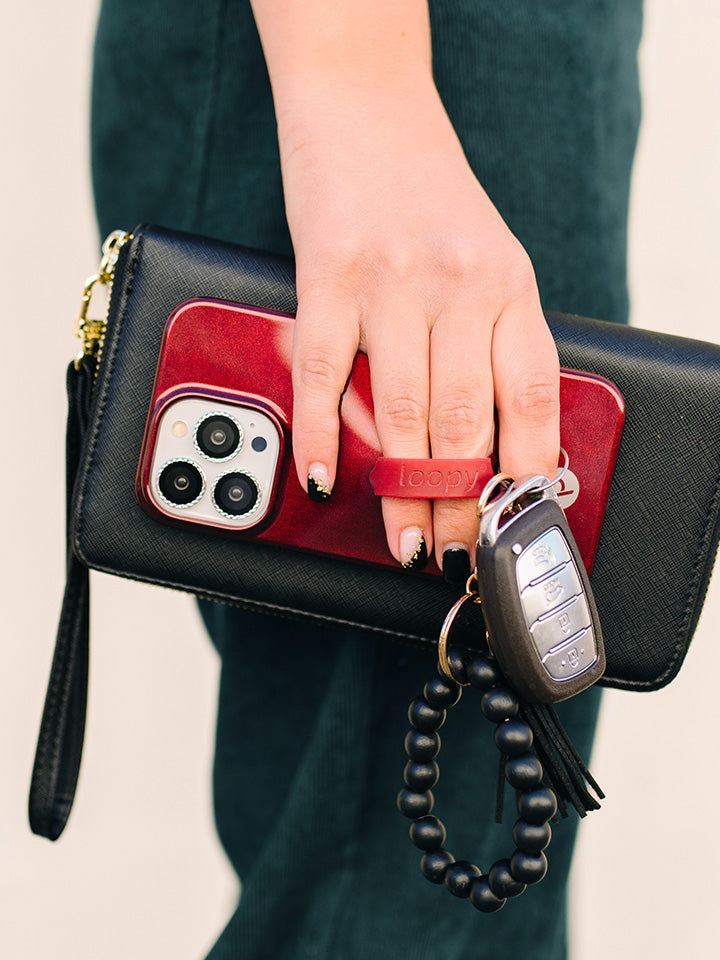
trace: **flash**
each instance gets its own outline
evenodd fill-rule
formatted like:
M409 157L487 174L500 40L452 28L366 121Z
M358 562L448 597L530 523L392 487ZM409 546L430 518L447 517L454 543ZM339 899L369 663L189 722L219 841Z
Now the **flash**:
M173 424L171 429L174 436L180 438L184 437L186 434L188 429L186 421L180 420L176 420Z

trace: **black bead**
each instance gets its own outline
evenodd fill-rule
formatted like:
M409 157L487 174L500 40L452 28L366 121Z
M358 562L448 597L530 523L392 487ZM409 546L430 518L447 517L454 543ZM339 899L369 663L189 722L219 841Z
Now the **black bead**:
M546 874L548 865L545 856L542 852L536 855L527 854L517 849L510 858L510 870L513 877L518 881L528 884L532 884L540 882Z
M505 765L505 776L508 783L517 790L530 791L541 786L544 774L542 764L535 755L528 753L508 760Z
M517 756L530 750L533 742L533 734L529 725L522 720L516 718L500 723L496 728L494 736L495 742L500 752L507 756Z
M408 719L413 727L423 733L432 733L442 726L445 721L446 715L445 710L437 710L429 706L422 697L416 697L411 703L408 710Z
M434 677L425 684L423 691L423 695L427 703L432 707L436 709L447 709L453 707L460 699L462 692L462 688L457 684L438 675Z
M411 819L416 819L425 816L431 812L434 804L434 798L432 792L428 791L422 793L418 793L409 789L404 789L399 792L397 799L397 806L399 811L405 816Z
M470 658L467 652L461 648L456 646L450 646L447 650L447 655L451 673L455 681L460 684L464 684L468 683L467 668Z
M425 734L415 730L411 730L407 734L404 741L406 753L411 759L421 763L430 762L438 753L441 746L441 741L438 733Z
M470 888L473 880L482 875L478 867L468 861L457 861L447 868L444 879L445 885L452 894L460 898L467 898L470 894Z
M484 715L488 720L498 723L504 720L514 717L519 708L518 698L508 688L500 686L486 692L482 697L481 708Z
M482 876L477 878L472 882L469 896L471 902L475 908L484 913L493 913L499 910L505 905L506 901L504 898L498 898L490 887L487 877Z
M515 897L520 895L526 890L526 884L518 881L513 877L510 871L510 862L507 858L495 862L491 867L487 875L489 884L491 890L498 898L502 899Z
M438 765L434 760L427 763L421 764L411 760L407 763L404 773L404 779L407 786L415 792L422 793L430 789L436 785L439 777L439 769Z
M513 829L513 839L518 849L525 853L532 854L538 854L549 845L552 835L552 831L549 823L539 824L529 823L522 819L518 819Z
M467 667L467 679L474 688L484 691L489 690L497 684L501 682L502 676L497 664L493 660L481 655L474 657Z
M410 827L410 838L413 844L418 848L426 852L437 850L441 848L446 838L446 831L444 826L440 820L432 816L425 816L412 823Z
M541 788L525 793L520 793L518 797L518 811L520 818L532 824L542 824L550 821L557 811L557 800L555 794L549 788Z
M446 871L451 864L454 863L454 857L446 850L442 848L428 852L422 857L420 865L421 871L426 878L433 883L439 884L443 883Z

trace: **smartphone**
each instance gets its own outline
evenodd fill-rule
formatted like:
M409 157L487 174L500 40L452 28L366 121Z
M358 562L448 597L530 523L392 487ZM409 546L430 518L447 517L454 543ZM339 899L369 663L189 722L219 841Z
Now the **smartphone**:
M170 315L164 331L136 478L136 493L141 506L151 517L168 524L190 524L212 534L255 540L399 569L386 544L380 502L370 486L369 473L381 453L375 428L367 357L358 353L340 405L340 440L337 478L330 499L314 504L299 484L292 461L292 406L291 359L294 318L289 315L211 299L193 299L182 304ZM623 423L624 405L619 389L605 379L582 371L561 371L561 444L568 454L570 467L559 487L559 497L588 571L592 568ZM431 559L423 574L440 573Z

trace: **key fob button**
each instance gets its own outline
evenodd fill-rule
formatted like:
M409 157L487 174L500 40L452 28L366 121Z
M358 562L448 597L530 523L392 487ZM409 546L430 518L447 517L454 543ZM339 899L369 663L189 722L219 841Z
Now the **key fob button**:
M564 537L562 533L558 527L552 527L546 531L523 549L518 558L516 568L516 573L518 586L521 591L535 581L571 559L571 555Z
M500 481L493 481L480 498L476 574L489 645L507 681L520 697L531 703L547 703L567 699L594 683L603 673L605 666L602 632L591 587L582 559L558 500L547 478L537 475L512 482L492 500L491 495Z
M553 679L560 681L571 679L579 675L589 668L596 662L597 658L592 629L588 628L575 636L567 643L555 651L544 656L542 661L545 668Z
M568 603L556 609L552 612L535 621L530 628L530 632L541 659L547 653L572 638L585 628L592 626L592 619L584 595L580 595ZM592 634L590 639L592 643Z
M528 628L539 618L574 597L582 594L582 586L574 564L570 561L563 566L553 571L542 579L527 587L521 593L521 603Z

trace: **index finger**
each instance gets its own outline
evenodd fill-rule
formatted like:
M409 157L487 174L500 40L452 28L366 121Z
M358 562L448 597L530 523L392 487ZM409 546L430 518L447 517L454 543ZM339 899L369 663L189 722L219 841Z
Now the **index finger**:
M330 287L324 286L304 293L299 302L293 341L292 379L293 387L293 448L298 479L313 500L323 500L329 496L335 481L338 452L340 398L349 376L359 343L359 315L346 296L334 296Z

